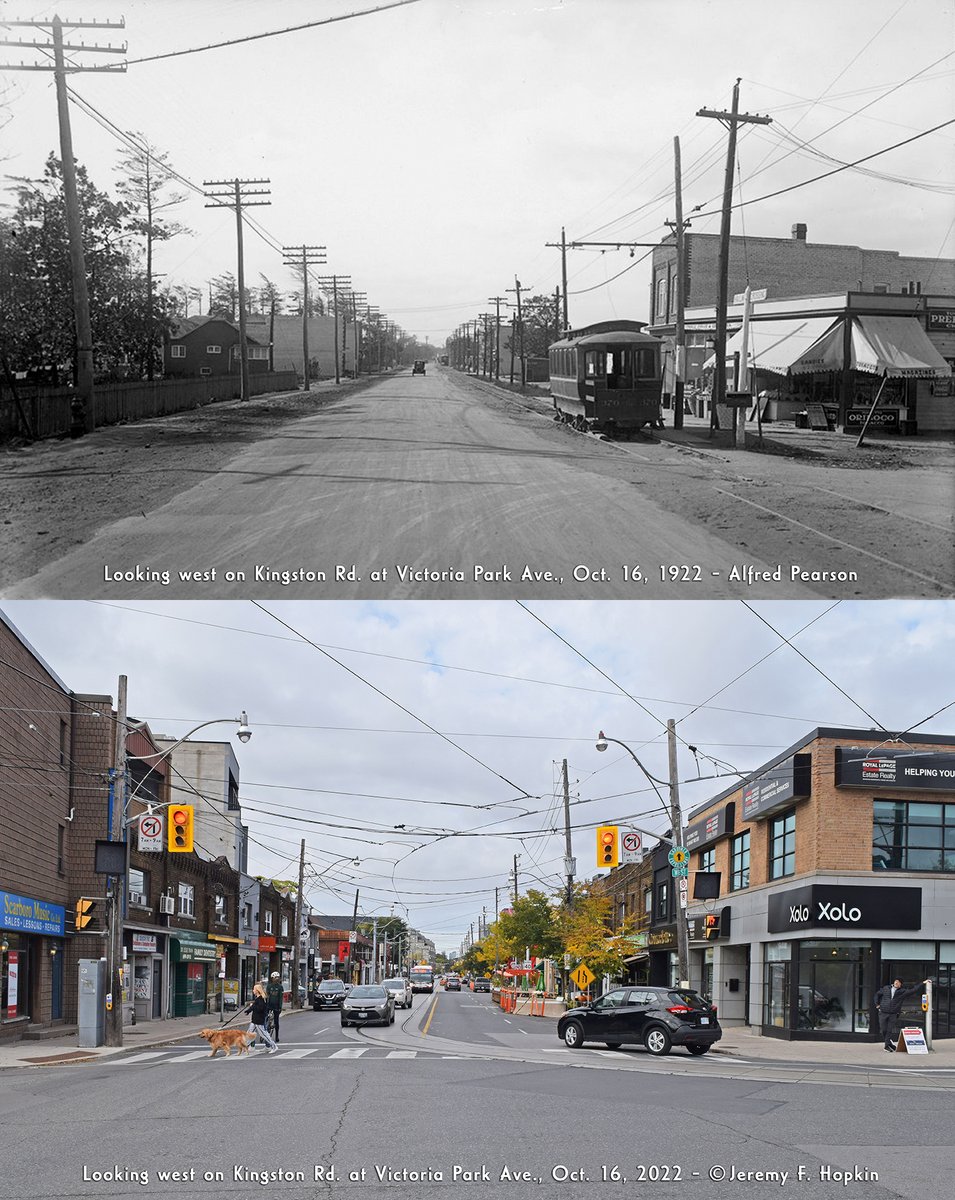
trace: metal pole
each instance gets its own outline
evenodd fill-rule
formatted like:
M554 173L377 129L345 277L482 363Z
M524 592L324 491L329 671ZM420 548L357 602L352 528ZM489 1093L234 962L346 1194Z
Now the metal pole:
M105 1044L114 1047L123 1046L122 992L121 983L121 955L126 876L111 877L112 889L107 957L108 991L113 999L105 1015ZM125 836L125 822L127 801L126 780L127 692L127 676L119 676L117 692L117 721L115 734L113 760L114 778L114 801L110 813L108 836L112 842L120 839L115 835Z
M683 847L683 828L679 792L676 735L676 728L674 719L668 719L667 726L670 808L672 834L675 846L679 848ZM677 942L680 979L680 986L689 987L688 929L686 912L688 892L678 888L676 911Z

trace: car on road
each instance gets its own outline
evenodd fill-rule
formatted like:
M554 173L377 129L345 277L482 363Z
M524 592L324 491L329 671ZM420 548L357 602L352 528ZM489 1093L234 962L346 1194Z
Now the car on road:
M715 1007L697 993L686 989L632 985L613 989L591 1003L567 1012L558 1020L557 1033L568 1048L575 1049L587 1042L599 1042L611 1049L625 1044L642 1045L653 1056L666 1056L675 1045L685 1047L691 1055L704 1055L722 1035Z
M446 992L452 990L461 991L461 983L459 978L455 975L448 975L445 980L444 987Z
M314 1011L319 1011L324 1009L339 1008L344 998L348 993L348 988L342 980L336 979L323 980L312 995L312 1006Z
M413 366L412 374L426 374L426 365L424 360L415 360Z
M413 992L410 981L401 976L383 980L383 986L394 995L395 1007L411 1008L413 1001Z
M489 978L485 977L477 977L472 981L471 990L476 993L481 992L491 993L491 982Z
M353 987L341 1004L341 1026L377 1023L387 1026L395 1021L395 1003L393 994L382 985L368 984Z

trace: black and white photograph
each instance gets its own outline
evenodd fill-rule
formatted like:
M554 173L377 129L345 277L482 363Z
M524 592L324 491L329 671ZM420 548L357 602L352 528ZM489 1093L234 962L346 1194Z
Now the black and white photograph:
M342 0L104 0L94 13L0 3L0 156L4 181L0 219L1 594L21 598L566 599L939 598L953 586L954 310L952 0L797 1L784 7L755 0L399 0L357 8Z

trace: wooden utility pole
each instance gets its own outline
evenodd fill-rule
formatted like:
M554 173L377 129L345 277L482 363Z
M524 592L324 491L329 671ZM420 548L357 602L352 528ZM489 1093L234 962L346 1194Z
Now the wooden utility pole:
M740 79L738 77L733 90L732 111L728 112L700 109L696 115L719 120L728 128L729 135L725 173L720 238L718 288L714 350L715 362L710 424L711 429L717 427L717 404L725 402L726 388L725 365L727 329L728 285L733 181L736 157L737 129L740 124L772 124L771 117L738 113Z
M95 413L93 341L82 230L82 218L79 204L67 92L66 75L84 72L126 72L126 63L110 66L79 66L72 60L67 67L65 53L89 52L126 55L126 43L119 47L65 43L63 37L64 25L71 30L84 29L125 29L125 21L107 22L72 20L62 21L57 15L50 20L3 21L3 28L24 27L47 30L52 38L53 59L35 63L1 64L3 70L53 70L55 78L64 202L69 248L74 315L75 347L74 385L71 406L70 437L77 438L95 428ZM49 43L2 40L0 45L49 52Z
M327 277L318 278L318 284L324 288L331 286L333 297L334 323L333 336L333 344L336 385L341 382L340 364L338 346L338 336L337 325L339 313L338 288L342 286L344 290L350 286L351 282L350 276L334 275Z
M565 228L561 227L561 239L559 243L545 243L546 247L561 249L561 259L563 306L563 328L557 332L557 336L555 340L559 340L561 333L565 333L569 328L567 288L567 250L568 246L565 235Z
M308 330L309 304L308 287L308 267L324 264L326 247L303 245L294 247L282 247L285 265L301 270L303 286L302 300L303 312L302 334L303 340L303 390L308 391L310 386L310 376Z
M671 224L675 231L676 251L675 375L674 382L674 429L682 429L684 425L684 389L686 352L684 315L685 311L685 253L684 230L690 223L683 221L681 159L679 138L674 136L675 208L676 220Z
M495 379L499 381L500 377L500 306L502 302L506 302L506 297L499 296L489 297L489 300L495 302L496 307L495 312L495 328L494 359Z
M110 876L112 886L109 907L109 930L106 944L107 954L107 991L111 997L105 1015L104 1038L106 1046L116 1047L123 1046L122 958L124 910L128 884L128 875ZM113 794L109 814L108 834L110 842L118 842L131 836L125 826L127 799L127 676L118 676L117 705L113 752Z
M206 207L233 207L236 215L237 245L237 262L240 371L240 391L242 400L247 401L250 397L249 372L246 333L246 301L245 297L242 207L269 205L272 201L253 197L270 195L270 189L246 190L258 185L271 183L268 179L235 179L222 181L203 181L204 188L228 189L206 193L211 201Z
M354 378L358 378L360 371L360 334L359 315L358 308L360 303L363 307L367 300L367 293L357 293L352 291L351 295L353 322L354 323L355 361Z
M291 976L291 1008L300 1008L299 995L300 958L302 953L303 945L301 934L302 930L305 854L305 839L301 839L300 854L298 888L295 908L293 950Z
M517 309L516 318L519 341L519 353L521 368L521 385L523 389L526 384L526 370L524 336L524 329L522 317L521 294L522 286L519 280L515 275L515 289L506 289L506 291L516 293L516 305ZM512 348L512 364L513 362L513 346ZM512 383L513 381L513 366L512 368Z
M668 763L671 833L674 849L684 849L684 833L680 803L676 735L676 722L669 718L667 726ZM678 986L689 987L689 956L687 915L688 891L679 886L687 879L674 876L673 881L676 888L675 906L679 975Z
M519 897L518 884L518 855L515 853L513 857L513 868L514 890L513 895L515 905Z

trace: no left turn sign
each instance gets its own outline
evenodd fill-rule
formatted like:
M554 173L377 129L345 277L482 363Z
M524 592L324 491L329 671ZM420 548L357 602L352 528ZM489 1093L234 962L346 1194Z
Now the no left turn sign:
M152 814L146 814L140 819L139 829L138 850L143 851L154 852L163 850L164 821L162 815Z
M640 851L641 843L641 839L640 834L632 831L628 831L623 834L622 839L622 847L625 851L632 852Z

